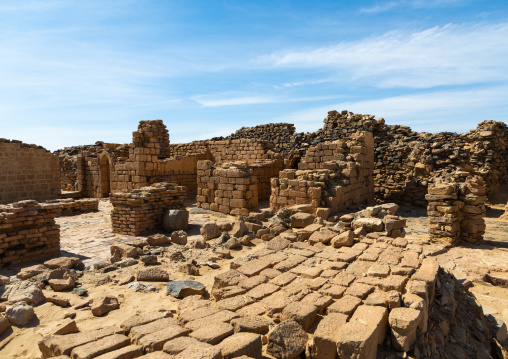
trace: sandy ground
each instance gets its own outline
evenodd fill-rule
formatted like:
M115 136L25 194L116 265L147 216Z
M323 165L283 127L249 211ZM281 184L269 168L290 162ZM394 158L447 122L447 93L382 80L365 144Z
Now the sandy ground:
M494 315L508 323L508 288L494 286L482 280L488 272L508 275L508 223L498 219L503 212L500 205L488 211L486 240L480 245L462 245L451 248L441 248L436 256L441 265L451 271L457 278L472 281L470 288L484 308L485 313ZM166 294L165 282L152 282L159 292L137 293L114 282L122 278L135 274L140 265L104 274L87 271L78 284L89 291L89 296L86 300L110 294L117 296L120 301L120 309L109 312L106 316L98 318L92 316L89 309L76 310L76 321L81 331L111 324L117 324L133 314L149 311L173 311L177 309L178 300ZM61 227L61 241L62 255L80 257L86 265L107 261L110 257L109 247L113 242L130 241L139 237L131 237L112 233L109 215L112 207L108 200L101 200L99 212L57 218L57 222ZM215 274L229 269L229 262L242 257L265 246L261 240L256 240L249 246L244 246L240 251L231 250L232 259L220 259L214 252L213 244L207 250L195 249L190 246L171 245L165 248L165 254L161 261L161 266L169 272L171 280L193 279L203 283L210 292ZM50 303L46 303L35 308L36 315L27 327L7 329L0 338L0 358L39 358L40 354L37 344L41 337L38 332L50 324L62 319L66 312L74 310L70 308L61 308ZM397 214L407 218L407 228L408 236L414 236L428 242L426 209L407 207L401 207ZM200 275L194 277L178 272L179 263L172 262L167 256L180 251L185 259L193 259L200 263L210 260L219 263L220 269L213 269L204 265L200 266ZM198 234L200 226L210 220L220 221L233 220L235 217L205 213L196 213L191 209L188 243L202 237ZM69 292L60 292L59 295L69 299L72 307L85 299ZM21 266L1 269L0 274L14 276ZM44 289L45 295L50 295L54 292ZM193 202L188 202L188 208L192 208ZM434 250L437 246L428 246ZM106 284L96 285L102 282Z

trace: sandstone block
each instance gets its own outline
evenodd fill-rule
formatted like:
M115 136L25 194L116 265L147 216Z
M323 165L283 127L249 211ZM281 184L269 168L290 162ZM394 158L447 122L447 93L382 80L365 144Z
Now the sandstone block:
M92 314L95 316L102 316L102 315L119 307L118 299L116 297L112 296L107 296L103 297L98 299L99 300L94 300L93 304L91 308Z
M342 326L346 324L348 316L340 313L330 313L320 321L314 333L314 344L311 351L311 357L314 359L335 359L337 356L337 350L338 334Z
M105 353L130 345L130 339L124 335L118 334L113 335L104 337L100 339L74 348L71 353L71 359L91 359L99 356Z
M234 329L232 325L227 323L220 322L216 323L212 323L208 326L200 328L194 331L189 336L202 342L207 343L213 345L217 344L227 337L234 333Z
M318 307L312 304L300 302L294 302L286 306L282 311L281 322L288 320L294 320L303 327L303 329L307 331L313 324L317 316Z
M243 355L256 359L262 359L262 343L260 334L248 333L236 333L222 341L219 346L221 349L223 358L226 359L235 358L239 357Z
M270 332L268 336L267 353L276 358L280 358L291 359L296 358L305 350L308 339L308 335L298 323L292 320L288 320L279 324Z
M422 314L421 311L415 309L401 307L392 309L389 316L389 322L393 339L393 345L400 350L407 352L409 351L416 340L416 330L422 318Z
M350 321L341 327L338 333L337 350L340 358L361 359L375 359L377 354L378 337L376 335L376 331L374 327L357 322Z
M199 229L201 234L205 240L208 240L219 237L222 233L219 228L215 222L209 222L205 224Z
M166 231L170 232L182 230L185 231L188 229L189 211L185 210L169 210L164 213L163 222L163 227Z
M338 248L344 246L348 246L348 247L352 246L354 242L355 234L353 231L346 231L332 238L331 242L330 243L334 248Z

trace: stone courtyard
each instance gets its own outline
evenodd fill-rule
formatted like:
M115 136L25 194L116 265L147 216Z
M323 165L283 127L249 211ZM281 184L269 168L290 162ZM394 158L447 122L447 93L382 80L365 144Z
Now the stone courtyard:
M26 189L18 199L12 189L0 211L0 354L7 358L218 358L507 358L508 282L508 241L503 199L506 192L507 153L498 148L508 133L504 124L485 122L465 136L417 134L399 126L386 126L381 118L330 111L323 128L313 134L296 134L289 124L273 124L240 130L229 137L173 145L161 120L141 122L130 145L98 143L59 151L61 189L31 198L25 174L11 178ZM1 142L31 151L53 163L55 159L41 148Z

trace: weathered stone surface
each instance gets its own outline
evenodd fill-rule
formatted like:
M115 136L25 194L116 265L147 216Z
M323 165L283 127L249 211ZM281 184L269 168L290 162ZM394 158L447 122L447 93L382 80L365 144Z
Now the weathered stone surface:
M422 319L422 312L416 309L400 307L392 309L389 315L389 320L393 341L393 345L400 350L408 352L416 340L416 331L419 324Z
M260 334L248 333L236 333L222 341L219 346L221 349L223 358L225 359L236 358L240 356L245 355L251 358L258 359L262 359L262 343Z
M151 267L138 271L137 274L137 281L167 281L169 280L169 276L168 272L160 268L155 267Z
M384 226L383 221L382 219L376 218L358 218L352 221L352 228L355 229L362 227L368 232L379 232L383 231Z
M338 334L337 351L340 358L363 359L375 359L377 353L378 337L377 339L375 328L358 322L348 322L340 328Z
M145 352L161 351L163 347L166 342L175 338L188 335L190 331L178 325L171 325L163 329L146 335L141 338L137 341L137 344L142 345Z
M298 357L305 349L308 339L308 335L296 321L292 320L287 320L278 325L269 333L268 338L267 353L272 356L279 359L292 359Z
M234 225L230 232L231 235L238 238L242 237L248 230L246 225L244 221L235 221Z
M0 299L14 303L18 302L23 301L27 303L37 305L41 304L45 301L45 297L42 291L39 286L35 283L22 281L23 282L17 282L6 285L5 290L1 295Z
M385 338L388 326L388 310L384 307L378 306L360 305L356 310L350 320L350 322L358 322L374 328L374 334L377 342L380 346L382 344Z
M280 251L286 248L290 245L290 241L280 236L277 236L268 242L266 248L271 250Z
M147 240L147 243L151 246L156 246L167 245L171 243L171 239L167 236L163 234L153 234L155 235L148 236L146 240Z
M339 339L338 336L341 327L347 323L348 316L340 313L330 313L320 321L314 333L314 344L312 347L311 352L312 358L319 359L335 359L337 356L337 343Z
M71 277L70 277L66 279L50 279L48 282L52 289L56 292L62 291L74 288L75 283L73 278Z
M45 261L44 264L47 268L54 269L64 267L70 269L74 267L79 263L82 261L77 257L57 257L59 258L55 258Z
M253 316L244 316L231 320L235 333L244 332L249 332L259 334L267 334L269 327L269 321L260 316L256 316L252 315Z
M62 355L71 355L71 351L76 347L98 340L107 336L111 336L119 331L116 327L103 327L105 328L70 334L64 335L51 335L43 338L38 344L44 358Z
M219 237L222 233L218 226L217 226L216 222L209 222L205 224L199 229L201 234L205 240L208 240Z
M185 210L169 210L164 213L163 222L163 228L169 232L182 230L186 231L188 228L189 215L189 211Z
M16 276L18 279L25 280L42 273L47 269L44 265L33 265L35 266L26 267L22 269L21 270Z
M201 295L205 293L206 287L201 283L196 281L192 281L171 281L167 283L167 292L176 298L182 298L193 295Z
M204 343L196 339L189 337L183 336L169 341L164 344L163 350L164 352L172 355L176 355L182 352L188 348L194 348L192 349L201 348L212 348L211 344Z
M227 337L234 333L234 329L231 324L219 322L220 323L210 323L210 325L206 327L201 328L192 332L189 336L203 342L213 345L217 344Z
M99 356L103 354L126 346L130 344L129 338L123 335L119 334L115 334L113 335L104 337L100 339L84 345L74 348L71 353L71 359L91 359Z
M2 335L2 334L5 330L11 326L10 321L6 318L0 315L0 335Z
M53 323L45 328L40 330L38 333L43 337L50 335L63 335L71 333L75 333L79 332L76 322L72 319L68 318L59 322Z
M294 320L303 327L303 329L307 331L315 321L317 315L318 307L312 304L299 302L295 302L289 304L283 309L281 317L281 322L288 320Z
M222 354L220 348L211 346L213 347L205 348L201 347L197 348L188 348L183 351L179 354L174 357L174 359L187 359L191 358L196 359L222 359Z
M343 246L347 246L349 247L353 245L354 241L355 235L353 231L346 231L332 238L332 239L330 243L334 248L338 248Z
M157 320L141 325L131 328L129 335L133 343L139 343L141 338L165 329L170 327L177 326L178 322L174 318L168 317L169 318L164 318Z
M137 251L136 247L128 245L129 244L120 243L116 243L110 246L110 251L112 255L115 253L115 250L118 250L120 254L121 258L133 258L137 256Z
M138 345L131 345L115 350L101 355L95 358L98 359L130 359L137 358L143 355L143 353L142 346Z
M5 311L6 317L10 323L19 326L23 326L27 324L31 320L34 315L34 311L33 307L25 302L20 301L7 308L6 313Z
M312 224L314 220L314 218L311 214L302 212L298 212L290 216L290 223L291 227L296 228L303 228L307 226Z
M186 232L182 230L177 230L179 231L174 231L171 235L171 242L177 244L182 245L186 245L187 243L187 234Z
M120 323L120 327L123 331L124 334L129 334L130 330L135 327L150 323L155 321L166 317L170 314L167 313L155 312L148 312L131 316Z
M91 308L92 314L95 316L101 316L108 312L118 308L119 306L118 300L116 297L112 296L104 296L104 297L97 299L99 300L94 300L93 304Z

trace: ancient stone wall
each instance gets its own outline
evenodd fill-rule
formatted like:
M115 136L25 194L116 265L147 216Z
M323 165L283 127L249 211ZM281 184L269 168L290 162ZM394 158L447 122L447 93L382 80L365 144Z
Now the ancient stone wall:
M155 183L153 185L132 190L128 192L121 192L111 193L110 200L114 207L111 213L111 217L113 232L123 234L135 236L150 230L162 227L163 217L166 210L173 209L184 209L183 202L187 196L185 187L176 185L171 183Z
M286 169L280 172L279 178L272 179L272 191L270 199L270 208L274 210L293 205L308 204L312 206L315 213L319 207L330 208L332 212L341 211L351 204L373 199L374 191L374 186L372 178L373 160L373 135L368 132L359 132L343 140L327 142L310 147L305 156L299 164L299 170Z
M75 199L70 198L66 199L60 199L47 201L46 203L52 203L60 205L61 209L60 216L65 216L72 215L80 213L85 213L98 211L99 200L93 198Z
M216 167L212 161L198 161L198 190L196 198L197 202L197 207L234 215L248 215L250 209L258 209L258 198L257 177L253 175L251 170L246 162L235 162L222 164L222 167Z
M0 139L0 204L5 204L22 200L31 199L40 201L57 198L60 194L60 169L58 157L52 154L42 147L34 145L25 144L20 141Z
M489 200L495 200L497 191L508 191L508 129L503 122L484 121L468 133L461 134L446 132L434 134L413 132L408 126L386 125L383 118L376 119L374 115L353 114L347 111L330 111L325 119L323 128L313 133L291 133L291 127L287 124L271 124L242 129L221 140L245 138L268 139L276 146L271 150L283 154L286 168L296 168L300 158L305 156L307 149L318 144L344 138L358 131L368 131L373 133L375 144L375 164L374 168L375 198L379 201L385 202L394 201L398 203L414 204L422 206L426 205L425 196L429 182L440 170L446 169L450 171L461 170L482 176L487 185Z
M6 266L14 264L26 262L60 254L60 234L59 227L55 222L54 218L60 215L61 207L59 204L47 203L39 203L33 200L25 200L6 205L0 205L0 266Z
M279 177L279 172L283 169L284 165L281 158L270 160L256 160L248 163L248 167L251 169L251 173L257 178L258 200L261 201L269 200L271 193L271 179Z
M472 176L465 172L458 172L456 173L437 176L429 186L426 198L428 201L427 211L429 219L429 235L432 240L443 241L450 244L454 244L460 239L474 243L481 241L486 227L484 218L486 213L485 200L486 202L486 188L484 180L479 176Z
M169 142L170 144L169 135L167 129L162 120L153 120L149 121L140 121L138 127L138 131L135 133L133 141L137 147L145 147L145 141L151 144L158 144L159 152L158 157L162 159L165 158L170 157L170 153Z

